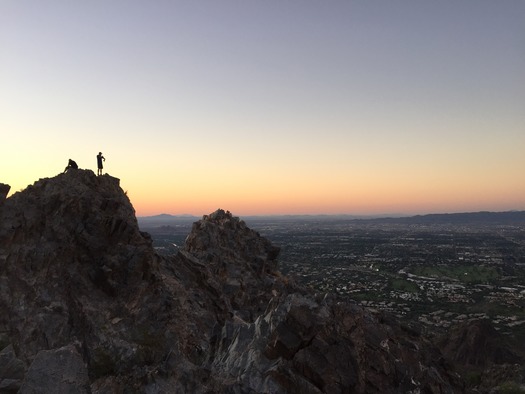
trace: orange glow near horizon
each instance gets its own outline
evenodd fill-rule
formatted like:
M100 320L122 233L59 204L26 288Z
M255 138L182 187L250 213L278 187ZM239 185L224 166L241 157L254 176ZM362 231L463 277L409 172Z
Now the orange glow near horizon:
M174 214L189 214L200 216L214 211L219 208L227 210L238 216L250 215L297 214L352 214L356 215L379 214L417 214L454 212L524 210L525 185L513 183L513 189L509 189L506 177L487 177L484 182L462 176L456 172L456 177L444 178L437 177L420 180L412 173L409 177L391 176L388 182L376 175L368 178L362 176L350 177L343 182L337 177L308 178L307 176L296 177L290 183L286 180L289 175L284 173L255 181L232 174L226 179L218 177L201 181L206 178L201 174L196 178L177 176L170 177L161 173L161 180L152 175L148 177L138 171L120 177L122 190L126 192L136 211L137 216L150 216L163 213ZM9 195L25 188L14 184ZM52 167L64 164L57 161Z
M219 208L228 210L237 215L307 214L354 214L358 215L375 214L413 214L463 212L487 210L502 211L522 208L524 191L504 193L496 188L466 187L449 193L441 189L419 187L405 188L372 187L368 184L369 188L337 190L335 194L333 189L320 189L308 191L304 188L296 190L273 189L269 190L253 190L249 193L238 193L232 189L229 194L215 190L180 190L170 195L155 196L139 195L134 199L133 192L130 197L138 216L148 216L162 213L175 214L192 214L198 216L212 212Z

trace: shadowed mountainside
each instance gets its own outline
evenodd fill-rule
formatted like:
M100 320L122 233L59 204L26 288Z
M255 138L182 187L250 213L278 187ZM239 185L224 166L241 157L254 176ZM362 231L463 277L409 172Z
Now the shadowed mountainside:
M204 393L336 393L461 392L464 386L437 349L417 331L381 314L373 314L353 304L314 294L291 283L278 272L278 248L226 211L217 210L194 224L184 247L175 257L161 257L154 250L149 235L139 231L133 207L119 185L119 180L108 175L96 177L90 170L72 170L52 178L41 180L8 198L0 197L0 392L43 393L172 393L181 392Z

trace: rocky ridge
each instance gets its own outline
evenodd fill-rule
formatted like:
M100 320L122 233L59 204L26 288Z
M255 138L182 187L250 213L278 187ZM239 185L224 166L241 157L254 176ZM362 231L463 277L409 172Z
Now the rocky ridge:
M278 272L278 249L229 212L218 210L195 223L180 254L169 257L158 256L148 234L139 231L133 207L116 178L106 175L97 177L90 170L72 170L49 179L43 179L6 199L7 191L0 193L0 392L41 393L217 393L388 393L407 392L450 393L463 391L463 385L437 349L416 330L380 314L373 314L355 305L312 293L293 284Z

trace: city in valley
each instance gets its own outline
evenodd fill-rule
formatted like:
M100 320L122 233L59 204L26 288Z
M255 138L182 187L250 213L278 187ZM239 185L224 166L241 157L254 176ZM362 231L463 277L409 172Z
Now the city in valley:
M386 311L402 319L417 321L433 331L446 329L454 324L476 319L489 319L496 329L517 339L525 339L525 212L507 212L503 213L485 213L419 216L407 218L357 219L345 216L306 216L240 217L252 228L281 248L279 263L281 272L302 285L310 287L316 292L329 293L352 300L366 308ZM139 219L140 228L150 233L159 252L166 254L176 253L197 217L160 216Z

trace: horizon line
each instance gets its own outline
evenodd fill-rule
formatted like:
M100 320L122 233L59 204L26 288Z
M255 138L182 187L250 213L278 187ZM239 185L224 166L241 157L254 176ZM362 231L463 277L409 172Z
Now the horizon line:
M341 213L297 213L255 214L236 215L231 212L233 216L242 217L299 217L297 216L306 217L336 217L347 216L355 218L392 218L411 217L433 215L444 215L467 214L490 213L516 213L525 212L525 210L515 209L499 211L484 210L470 211L440 212L412 213L403 213L363 214ZM148 215L136 215L137 218L153 218L162 216L173 217L192 217L196 218L211 214L195 215L197 214L180 214L158 213L160 214Z

